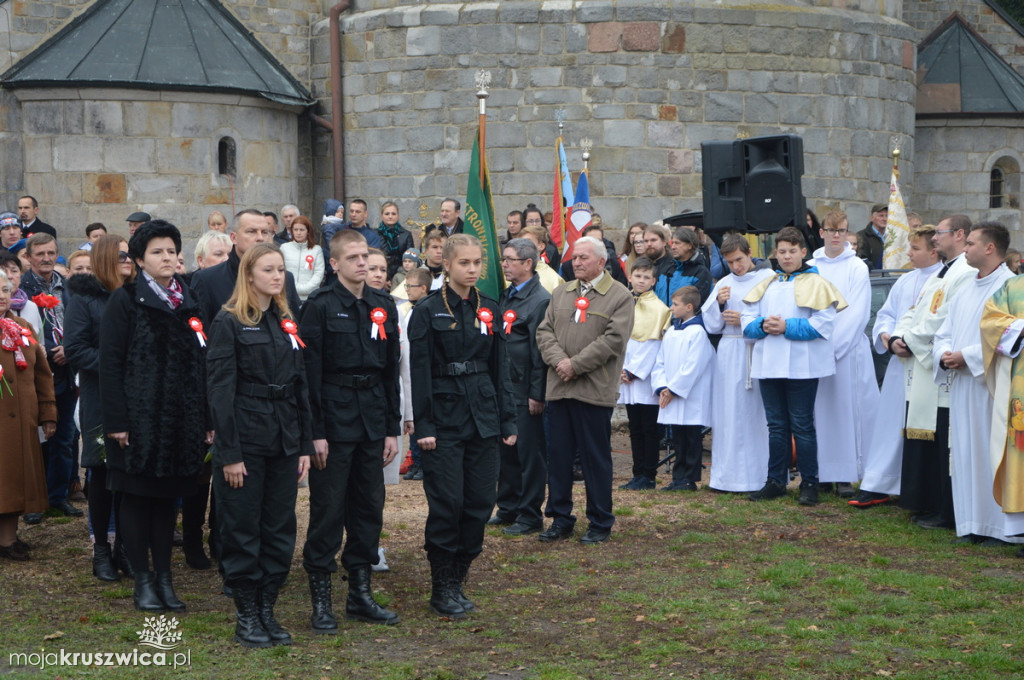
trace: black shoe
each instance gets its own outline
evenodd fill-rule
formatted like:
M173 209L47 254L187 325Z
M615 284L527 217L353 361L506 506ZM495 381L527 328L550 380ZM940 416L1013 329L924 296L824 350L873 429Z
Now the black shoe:
M919 518L914 521L917 526L923 529L929 530L934 529L953 529L954 525L950 522L944 520L937 513Z
M332 575L328 573L310 573L308 577L312 606L311 623L313 632L317 634L337 634L337 622L332 609Z
M488 520L486 524L489 526L497 526L510 525L515 522L514 518L506 518L502 516L498 513L497 513Z
M621 490L636 490L640 479L641 479L638 475L627 482L617 487Z
M420 464L414 463L403 476L403 479L408 480L422 480L423 478L422 466Z
M748 495L748 500L755 501L767 500L772 499L786 495L786 486L770 478L759 491L753 492Z
M205 570L212 567L212 563L204 550L201 538L197 542L190 537L182 545L186 564L191 568L197 570Z
M979 546L984 547L1004 547L1012 544L1001 539L993 537L982 537L983 539L978 544Z
M80 517L84 516L84 512L74 506L68 501L66 499L50 506L51 508L60 512L69 517Z
M960 536L950 541L951 545L971 545L981 543L984 539L980 536L972 534L967 534L969 535Z
M597 544L605 542L610 538L610 530L601 529L590 527L580 540L580 543L585 544Z
M21 539L16 537L15 542L14 540L14 545L16 545L23 550L27 552L32 550L32 546L27 543Z
M848 499L853 498L857 492L850 483L836 483L836 494L839 498Z
M639 480L633 490L651 490L656 488L656 483L655 479L644 477L638 477Z
M165 606L166 609L173 612L184 612L186 609L186 604L177 597L173 588L171 571L163 571L155 573L156 589L159 598Z
M502 529L502 535L513 536L520 536L527 535L539 532L542 526L523 523L524 522L516 522Z
M834 493L835 488L833 483L819 483L818 488L819 486L819 493Z
M134 591L133 598L136 609L143 611L148 611L161 612L165 610L164 602L160 598L156 590L155 577L155 573L147 571L134 573Z
M12 543L11 545L5 546L0 546L0 558L7 559L14 561L26 561L30 560L30 556L27 550L24 549L17 545L17 543Z
M473 558L461 556L456 556L453 566L453 581L451 585L454 598L463 608L468 613L476 612L476 606L464 593L463 587L467 580L468 576L468 571Z
M662 491L697 491L697 486L693 481L687 480L683 480L681 481L674 481L666 485L661 488Z
M467 614L465 609L457 598L454 586L458 581L455 571L454 561L450 557L437 555L430 558L431 574L432 585L429 606L434 613L450 619L464 619Z
M367 566L354 569L348 573L349 586L346 604L346 618L376 624L393 625L399 622L398 614L381 606L373 597L371 585L371 568Z
M799 491L798 504L804 506L815 506L819 503L818 490L818 485L811 483L801 483Z
M539 534L538 539L543 542L553 542L570 538L572 537L574 530L574 526L560 524L556 521L551 524L549 528Z
M109 582L118 581L119 577L116 567L112 558L112 552L109 543L103 544L94 544L93 549L92 567L94 576L100 580Z
M574 483L577 482L584 482L584 477L581 466L574 465L573 470L573 479Z
M260 617L260 612L258 598L258 590L255 584L251 582L245 583L235 583L232 587L236 609L237 621L233 640L248 648L266 648L273 645L272 639L264 627Z
M887 494L860 490L856 497L848 501L848 505L859 508L864 509L889 502L892 498Z
M41 523L43 517L42 513L25 513L22 517L25 524L30 525L36 525Z
M291 645L293 641L291 636L276 620L274 609L278 597L279 585L275 583L265 583L258 591L259 619L272 643L276 645Z

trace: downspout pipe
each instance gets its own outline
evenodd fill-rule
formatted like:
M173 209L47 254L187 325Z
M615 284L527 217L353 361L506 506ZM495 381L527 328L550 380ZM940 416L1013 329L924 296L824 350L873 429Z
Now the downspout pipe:
M344 173L344 141L341 48L340 15L351 6L351 0L342 0L331 8L329 16L332 102L332 152L334 191L334 198L346 204Z

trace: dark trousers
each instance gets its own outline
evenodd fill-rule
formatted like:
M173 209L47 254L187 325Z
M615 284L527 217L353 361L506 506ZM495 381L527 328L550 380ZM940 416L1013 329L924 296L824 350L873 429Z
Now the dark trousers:
M459 433L441 430L437 437L437 449L422 452L423 486L428 504L428 514L425 526L425 548L429 557L453 558L460 555L473 559L482 551L484 530L495 504L499 437L480 437L474 432L469 439L459 439Z
M673 446L675 455L672 471L673 482L691 481L697 483L701 480L703 440L702 433L703 427L699 425L671 425Z
M150 571L150 554L152 557L152 569L157 572L169 572L171 568L171 552L177 511L174 498L167 498L144 496L126 492L121 494L119 531L123 534L122 540L133 570L137 573Z
M929 515L937 515L947 523L954 523L951 478L949 474L949 408L938 408L934 440L904 439L902 467L899 507Z
M214 467L212 481L214 494L217 500L220 543L220 563L224 572L224 581L229 585L246 582L281 584L285 581L290 568L296 540L296 513L298 456L287 456L281 454L272 456L244 455L246 471L242 488L231 488L225 480L222 467Z
M303 566L308 573L332 573L337 571L336 557L344 542L344 549L341 556L342 565L347 571L376 564L379 560L378 551L384 501L383 458L383 439L364 442L330 442L326 466L323 470L311 468L309 480L310 518L303 554Z
M564 399L550 402L551 436L549 442L548 499L545 514L561 526L574 526L576 519L573 515L573 458L575 452L579 452L586 493L586 515L592 528L609 531L615 522L612 512L612 466L610 442L612 408L592 405L573 399Z
M76 429L74 421L74 413L78 395L74 388L69 388L56 395L56 402L58 417L55 433L43 446L46 462L46 476L49 501L51 506L67 500L69 486L75 465L76 455L74 444Z
M103 464L87 468L87 476L86 491L88 506L88 520L97 545L108 545L108 535L112 519L115 533L119 535L119 506L120 496L106 488L107 468Z
M532 526L540 526L543 521L542 508L547 478L546 449L542 415L531 416L527 405L517 406L517 418L518 438L515 446L500 445L500 462L497 489L497 515L502 518Z
M765 411L769 435L769 455L768 478L786 486L789 480L788 475L793 439L796 443L797 463L802 483L818 483L817 443L814 416L814 406L818 383L816 379L760 379L759 384Z
M660 408L657 404L627 404L626 406L633 463L632 471L633 477L644 477L651 480L655 480L660 456L660 433L657 419Z

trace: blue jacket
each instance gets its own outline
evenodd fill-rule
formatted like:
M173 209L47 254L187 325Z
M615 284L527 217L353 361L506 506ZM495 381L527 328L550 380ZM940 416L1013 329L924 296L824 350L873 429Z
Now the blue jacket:
M673 266L664 274L659 277L654 290L657 297L668 306L671 306L672 294L681 287L691 285L697 287L701 297L701 306L709 296L712 287L710 273L707 267L702 264L695 257L685 262L674 261Z

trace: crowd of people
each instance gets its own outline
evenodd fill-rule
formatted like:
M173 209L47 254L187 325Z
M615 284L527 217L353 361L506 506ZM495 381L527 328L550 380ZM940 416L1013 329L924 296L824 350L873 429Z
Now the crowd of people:
M897 278L871 329L871 269L881 267L887 206L874 206L870 224L855 234L841 210L777 232L770 258L758 258L743 234L713 240L698 226L633 223L617 250L597 216L562 255L536 205L508 213L499 244L506 287L495 300L477 289L485 256L483 244L465 232L457 199L442 200L439 220L416 235L402 226L395 202L381 204L379 227L369 227L366 201L328 201L321 217L311 220L292 204L275 213L246 208L229 219L215 210L195 246L194 269L185 266L180 230L142 211L128 215L126 237L91 223L81 248L61 259L55 229L38 220L39 202L26 195L15 213L0 213L0 398L5 446L0 457L0 558L28 561L32 548L17 535L17 522L40 524L46 511L80 518L76 483L84 467L93 574L104 582L133 577L135 606L142 611L185 611L172 582L172 554L180 512L182 549L189 568L217 568L236 607L235 641L252 648L293 642L273 612L296 550L296 489L309 484L309 525L302 548L314 633L334 634L333 582L339 564L348 573L345 618L390 626L400 618L373 598L372 572L388 568L380 545L386 484L421 479L428 506L423 543L431 571L430 610L458 620L476 609L464 588L488 526L551 543L576 536L573 482L585 483L586 544L604 543L614 529L611 418L617 404L626 407L633 474L620 490L655 490L666 441L671 475L664 492L695 492L702 482L704 435L713 433L708 488L761 501L784 497L798 476L797 503L814 506L822 493L835 493L859 510L898 500L922 529L954 529L957 542L1004 546L1024 536L1024 370L1016 362L1024 332L1024 292L1010 267L1021 265L1004 226L951 214L932 227L911 216L910 269ZM880 387L873 354L890 356Z

